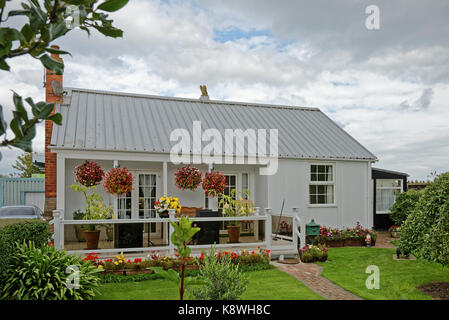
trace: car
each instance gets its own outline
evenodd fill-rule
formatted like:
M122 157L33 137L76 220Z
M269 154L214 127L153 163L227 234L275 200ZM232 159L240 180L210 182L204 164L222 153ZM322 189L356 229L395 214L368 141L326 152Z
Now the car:
M17 205L15 206L6 206L0 207L0 219L37 219L44 220L43 212L40 208L34 205Z

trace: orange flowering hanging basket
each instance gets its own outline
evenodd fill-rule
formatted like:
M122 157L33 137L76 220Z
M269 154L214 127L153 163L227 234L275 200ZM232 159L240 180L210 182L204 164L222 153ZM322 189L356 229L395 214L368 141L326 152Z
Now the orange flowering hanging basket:
M113 168L107 172L104 182L104 188L108 193L113 194L120 195L128 193L132 191L133 177L132 173L126 168Z

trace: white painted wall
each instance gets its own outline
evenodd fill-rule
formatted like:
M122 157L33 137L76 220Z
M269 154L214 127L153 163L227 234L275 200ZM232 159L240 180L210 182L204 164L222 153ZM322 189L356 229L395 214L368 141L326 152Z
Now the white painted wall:
M372 227L372 193L370 189L371 179L371 166L369 162L347 161L336 161L326 162L299 160L293 160L281 159L279 162L279 169L276 175L268 176L268 192L267 196L268 200L268 207L272 208L275 213L280 211L283 199L285 199L284 212L293 212L292 208L299 208L299 213L308 217L308 221L313 218L319 224L325 226L330 226L342 228L355 226L358 220L365 227ZM309 193L310 165L317 163L330 163L335 165L335 195L336 201L335 205L329 206L313 206L309 205Z

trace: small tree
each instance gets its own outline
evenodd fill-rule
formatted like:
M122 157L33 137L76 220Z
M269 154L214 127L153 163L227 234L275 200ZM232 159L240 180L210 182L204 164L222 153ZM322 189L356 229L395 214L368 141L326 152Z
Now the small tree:
M29 178L34 174L38 174L43 172L37 166L33 164L33 160L32 153L22 153L24 154L18 156L16 162L11 166L15 169L19 171L19 177L24 178Z
M170 223L173 227L174 231L171 235L171 240L176 246L181 262L181 275L177 272L171 269L167 271L163 271L161 267L154 267L148 268L160 274L167 279L175 283L179 290L180 300L183 300L185 289L190 285L204 284L204 281L196 277L184 277L186 259L190 256L191 250L187 245L190 240L201 228L193 227L191 225L193 221L188 219L187 217L182 217L177 223L170 221Z

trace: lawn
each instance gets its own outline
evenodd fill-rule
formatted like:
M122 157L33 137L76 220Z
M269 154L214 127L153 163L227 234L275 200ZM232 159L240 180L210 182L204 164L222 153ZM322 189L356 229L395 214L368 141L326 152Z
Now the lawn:
M283 272L276 269L271 269L267 270L246 272L250 276L250 281L247 290L242 298L245 300L317 300L322 298L313 292L293 277ZM103 300L165 300L178 299L178 294L176 286L167 280L158 279L138 282L112 283L102 285L100 289L100 294L96 296L96 299Z
M322 275L336 284L357 295L366 299L391 300L408 299L415 300L430 299L430 297L420 292L416 287L433 282L449 282L449 270L436 263L430 263L418 260L398 261L391 259L396 249L370 248L331 248L329 251L329 258L327 262L317 264L323 266L323 271ZM368 265L375 265L379 267L380 277L380 289L366 289L365 282L370 274L364 273Z

